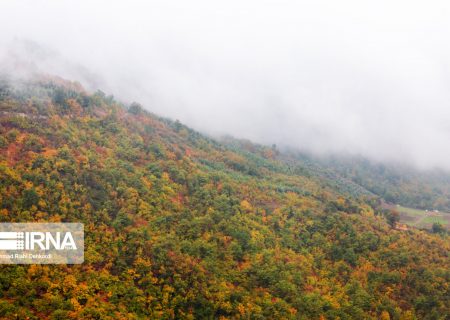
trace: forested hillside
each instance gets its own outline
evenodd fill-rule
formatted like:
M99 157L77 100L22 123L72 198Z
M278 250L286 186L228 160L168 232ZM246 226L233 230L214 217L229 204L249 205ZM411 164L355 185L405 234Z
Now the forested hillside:
M447 234L433 234L418 230L396 231L378 209L376 200L359 186L315 173L300 162L282 160L276 148L218 142L194 131L178 122L160 118L147 112L137 103L125 106L101 92L90 94L74 83L53 79L12 85L4 80L0 87L0 222L7 222L83 222L85 226L85 263L81 265L0 265L0 319L384 319L448 319L450 267L448 256L450 246Z
M341 177L359 185L363 187L368 191L383 198L386 202L401 204L405 206L422 209L435 210L439 210L450 212L450 173L439 169L418 170L407 166L394 163L383 163L372 161L359 156L336 156L336 155L321 157L314 156L303 153L296 153L290 156L293 156L300 161L306 163L314 163L316 168L325 168Z

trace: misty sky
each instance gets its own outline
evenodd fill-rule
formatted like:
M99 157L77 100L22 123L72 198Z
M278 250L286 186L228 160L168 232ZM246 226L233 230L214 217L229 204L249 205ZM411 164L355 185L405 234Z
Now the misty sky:
M0 44L1 68L17 73L21 72L14 63L19 60L40 70L83 82L90 89L98 88L126 102L139 101L148 109L160 115L179 120L201 131L216 135L227 134L263 143L297 147L318 152L341 151L362 154L376 159L405 161L424 167L437 166L450 169L450 1L440 1L180 1L12 1L0 1Z

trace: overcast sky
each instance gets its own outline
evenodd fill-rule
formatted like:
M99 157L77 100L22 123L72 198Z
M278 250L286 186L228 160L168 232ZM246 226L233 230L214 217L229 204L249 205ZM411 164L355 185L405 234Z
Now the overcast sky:
M10 58L15 55L32 62L41 70L81 81L90 88L99 88L127 102L137 101L157 114L179 120L194 128L214 135L227 134L263 143L303 148L318 152L341 151L357 153L377 159L407 161L423 167L437 166L450 169L450 1L261 1L185 1L30 1L0 1L0 52L3 68L14 69Z

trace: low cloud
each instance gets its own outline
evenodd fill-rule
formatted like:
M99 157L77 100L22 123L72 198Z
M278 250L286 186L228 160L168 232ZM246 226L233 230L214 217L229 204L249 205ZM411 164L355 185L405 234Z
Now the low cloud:
M201 131L214 135L229 134L263 143L309 150L317 153L344 152L359 154L378 160L402 161L425 168L436 167L450 169L450 18L450 4L445 1L381 1L370 3L359 1L329 1L125 1L93 1L81 3L73 1L14 1L0 3L0 53L3 57L2 68L19 74L22 63L37 70L80 81L91 89L99 88L127 102L138 101L155 113L179 120Z

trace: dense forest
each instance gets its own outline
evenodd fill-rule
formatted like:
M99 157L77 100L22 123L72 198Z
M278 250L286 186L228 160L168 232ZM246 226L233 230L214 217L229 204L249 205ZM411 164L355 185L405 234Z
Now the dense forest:
M363 187L368 191L381 197L386 201L392 203L397 203L405 206L423 209L434 210L440 210L450 212L450 175L448 172L438 169L419 170L403 164L375 162L360 156L342 156L332 155L321 157L313 156L309 154L296 152L292 156L305 163L314 163L316 167L325 168L345 179L347 179Z
M396 319L449 319L450 245L447 232L432 233L412 228L407 231L396 230L391 216L381 210L375 188L388 188L373 179L359 185L354 181L338 180L335 175L321 174L303 161L283 155L276 148L241 142L219 141L198 133L177 121L164 119L150 113L137 103L125 105L99 91L91 94L75 83L52 78L17 84L3 81L0 86L0 222L83 222L85 227L85 263L80 265L0 265L0 318L5 319ZM401 189L398 194L409 194L409 189Z

